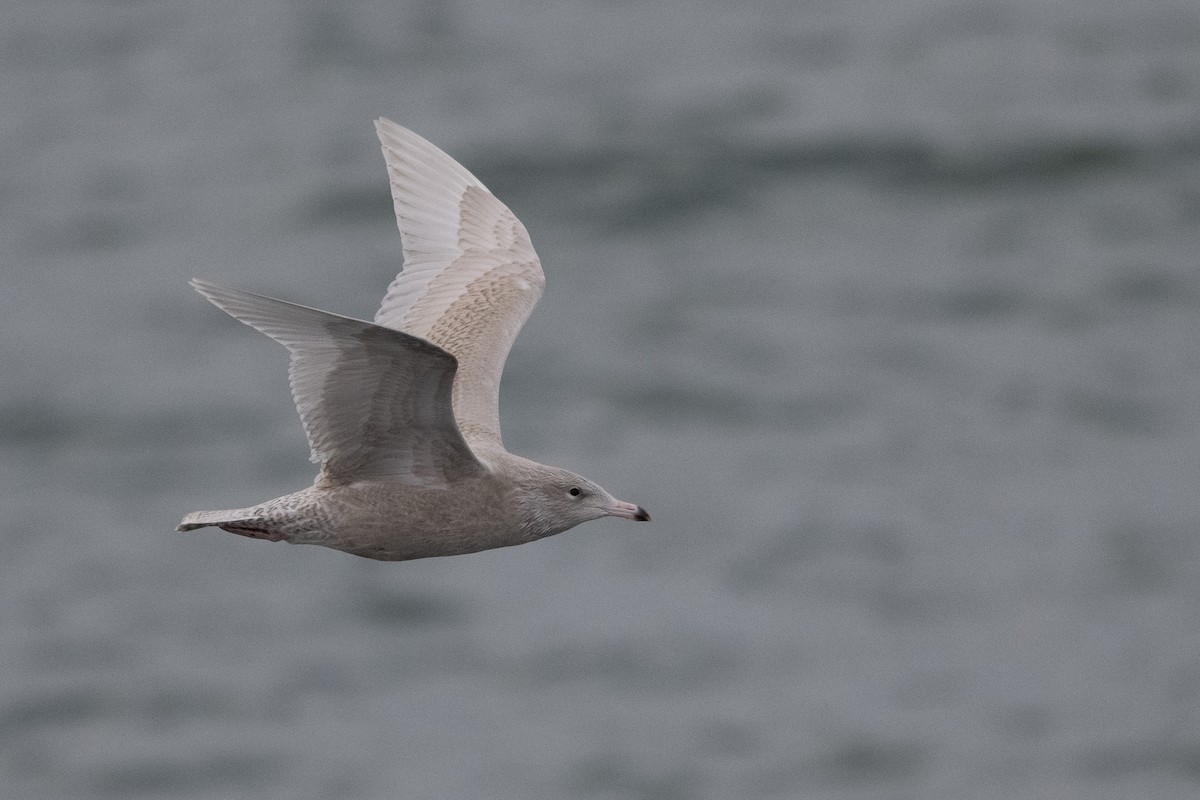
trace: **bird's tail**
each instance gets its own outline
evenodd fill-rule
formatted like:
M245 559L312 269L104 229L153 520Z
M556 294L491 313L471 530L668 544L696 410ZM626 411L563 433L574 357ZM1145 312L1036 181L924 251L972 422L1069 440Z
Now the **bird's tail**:
M192 512L186 515L177 527L177 531L188 531L211 526L222 527L228 525L250 527L262 522L261 517L254 513L254 509L232 509L230 510L223 510Z

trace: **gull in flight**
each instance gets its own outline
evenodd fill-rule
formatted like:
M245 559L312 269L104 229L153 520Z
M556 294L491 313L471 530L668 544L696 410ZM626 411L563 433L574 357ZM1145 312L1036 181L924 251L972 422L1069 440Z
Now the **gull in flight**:
M193 279L192 286L221 310L283 344L290 352L289 384L319 473L313 486L248 508L188 513L177 529L185 531L211 526L250 538L323 546L372 559L403 560L468 553L531 542L607 515L648 522L644 508L618 499L588 478L511 454L502 445L498 411L499 387L506 355L544 289L544 274L523 223L466 169L425 139L389 120L374 122L387 166L404 255L404 267L390 286L372 323Z

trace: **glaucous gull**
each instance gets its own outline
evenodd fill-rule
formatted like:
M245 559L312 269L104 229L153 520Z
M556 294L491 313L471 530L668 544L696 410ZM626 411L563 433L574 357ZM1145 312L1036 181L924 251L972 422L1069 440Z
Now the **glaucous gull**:
M498 410L500 376L510 347L543 291L544 274L523 224L476 177L427 140L385 118L375 123L387 165L404 254L404 266L370 323L194 279L191 285L218 308L285 345L290 352L290 387L319 472L312 487L247 508L189 513L177 528L184 531L211 526L251 538L320 545L372 559L401 560L468 553L531 542L607 515L646 522L650 517L641 506L618 500L590 479L508 453L501 440Z

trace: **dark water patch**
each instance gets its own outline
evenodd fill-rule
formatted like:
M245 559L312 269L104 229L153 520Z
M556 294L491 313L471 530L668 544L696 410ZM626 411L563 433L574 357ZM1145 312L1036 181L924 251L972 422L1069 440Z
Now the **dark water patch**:
M747 591L768 590L783 582L793 582L799 570L824 558L843 556L871 569L902 563L907 556L905 533L900 527L884 521L863 522L837 521L816 517L793 526L780 528L774 535L759 538L751 547L731 561L726 577L733 588Z
M616 229L627 230L656 227L695 216L702 211L735 206L742 194L735 183L722 180L719 174L694 172L686 175L665 176L652 187L646 187L628 202L612 210L608 218L609 224Z
M1007 706L993 713L990 718L991 725L1007 739L1018 741L1033 741L1041 739L1052 731L1054 723L1054 711L1046 704L1020 704Z
M698 796L700 776L692 769L648 768L618 753L605 753L587 756L571 767L565 786L570 797L619 797L631 800L688 800Z
M794 796L798 788L820 784L824 784L847 788L856 787L862 789L872 785L894 785L915 779L929 770L932 758L929 746L916 740L886 739L865 735L833 745L820 755L799 757L794 762L775 765L761 770L752 778L751 785L762 792L780 796Z
M732 391L723 391L710 388L702 389L675 384L659 384L623 389L617 398L618 402L646 418L656 420L718 420L728 424L745 424L758 418L754 399L743 394Z
M532 655L523 669L532 679L540 683L597 682L616 693L643 692L686 692L726 680L737 674L739 658L731 647L698 637L667 634L658 638L625 639L564 644Z
M573 148L560 144L543 144L533 148L480 151L475 154L464 154L460 160L482 179L494 193L519 196L539 194L543 185L550 184L587 186L630 173L635 174L641 159L635 151L623 149L612 143L585 148Z
M736 721L725 719L707 719L699 735L700 744L710 756L725 758L738 758L753 754L763 743L763 737L751 720Z
M967 190L993 190L1015 187L1024 189L1054 185L1100 175L1132 173L1151 166L1164 170L1200 157L1200 134L1166 135L1151 139L1091 138L1084 136L1043 136L1033 132L1018 142L985 141L968 148L952 147L925 137L907 137L890 132L879 139L861 139L852 134L829 149L826 158L798 158L795 165L859 171L897 185Z
M310 73L323 73L333 69L351 70L362 75L369 75L397 70L422 71L439 62L451 62L458 66L472 62L479 54L480 42L461 35L459 5L436 2L420 2L396 5L353 4L334 6L304 3L295 8L295 34L284 43L291 52L291 59L297 69Z
M1198 292L1193 282L1177 274L1152 265L1132 265L1114 271L1105 282L1102 288L1104 296L1117 307L1153 307L1183 305L1192 306L1196 304Z
M1097 301L1095 294L1080 294L1068 297L1056 297L1001 283L985 281L980 283L965 282L957 286L910 289L885 294L875 294L859 289L840 291L836 299L839 314L873 319L882 315L898 320L955 324L973 323L1001 325L1025 320L1054 331L1080 331L1112 317L1111 308ZM889 342L879 350L890 358L894 355L900 359L895 365L904 368L904 347ZM910 348L912 358L928 361L928 354L922 355L916 352L924 348Z
M1027 294L1014 288L997 285L983 285L962 288L927 296L926 310L933 316L953 320L983 321L1008 319L1028 311L1031 306L1031 301Z
M945 373L953 369L953 364L948 364L944 356L926 343L895 337L872 346L865 356L867 361L899 376L925 381L931 376Z
M934 149L918 138L895 134L872 136L851 134L775 143L737 154L726 154L733 162L754 173L798 176L831 171L860 171L882 177L898 177L931 173L938 160Z
M1020 21L1008 8L974 3L965 3L941 6L907 16L896 31L888 49L899 60L922 56L935 49L954 42L1014 34L1019 29Z
M305 200L296 217L298 226L308 230L311 226L342 227L355 225L374 226L381 225L394 219L391 199L384 184L374 183L369 186L347 187L323 187Z
M615 401L632 413L652 421L685 424L704 422L735 427L771 424L787 429L812 427L852 413L861 405L861 399L838 393L818 393L802 396L763 396L714 387L689 386L681 383L661 384L644 382L637 386L623 385L613 391Z
M992 144L965 151L952 150L929 139L890 131L867 136L857 133L751 147L744 145L724 151L701 151L695 155L720 162L726 175L747 178L754 176L803 176L826 172L858 172L891 184L940 186L950 188L995 188L1012 183L1046 182L1055 183L1078 176L1129 168L1139 163L1144 154L1134 145L1119 141L1049 140L1018 145Z
M853 38L850 29L827 29L821 30L797 29L787 26L759 33L758 39L762 52L798 69L808 71L831 69L848 62L854 55Z
M963 671L947 668L934 668L922 670L903 679L897 690L896 701L901 708L922 710L947 709L962 701L967 692L969 681Z
M1181 207L1178 219L1180 225L1192 228L1200 224L1200 187L1194 186L1188 186L1179 190ZM1200 151L1195 155L1200 158Z
M127 763L98 770L91 783L99 791L110 797L156 796L178 793L194 793L199 786L208 792L261 789L274 781L284 769L284 760L279 754L263 752L255 753L236 752L203 756L190 759L173 759L160 756L131 761Z
M1200 781L1200 742L1179 743L1150 739L1092 748L1085 751L1078 757L1077 768L1083 777L1090 780L1111 781L1123 779L1135 774L1145 772L1175 773L1195 781Z
M175 724L194 721L198 719L240 718L246 715L248 709L226 690L203 691L190 687L176 685L157 688L146 695L131 698L127 705L127 710L131 714L155 724Z
M0 176L0 214L4 214L7 219L11 219L15 216L10 212L13 206L28 189L18 180L8 176Z
M18 445L85 440L96 445L143 452L158 447L174 448L189 443L205 443L217 440L249 438L267 446L270 433L279 422L274 416L248 406L208 406L194 410L158 407L144 410L112 406L105 408L103 413L61 408L55 403L22 399L0 409L0 445L6 440Z
M138 52L156 43L160 33L169 24L176 24L180 15L173 9L150 3L136 3L137 11L125 11L120 3L107 3L77 6L56 25L34 24L7 26L0 51L0 63L13 70L41 70L60 72L69 69L85 70L98 75L111 73L121 69Z
M106 203L131 203L148 202L156 184L149 168L134 166L120 168L109 166L101 168L97 168L96 172L88 177L83 191L87 197Z
M876 618L892 627L937 625L965 614L980 611L976 600L934 585L915 585L895 571L880 574L877 570L874 574L875 586L866 592L862 591L863 580L856 581L858 585L848 587L849 596L854 599L866 598L866 605Z
M1110 392L1075 390L1067 393L1061 402L1062 413L1070 420L1107 433L1125 436L1144 436L1149 437L1161 435L1170 427L1166 412L1159 404L1139 398Z
M26 656L30 665L35 669L41 671L59 670L65 667L75 670L122 670L130 667L133 656L131 649L127 644L108 635L76 635L69 638L56 636L29 646ZM23 615L14 617L30 624L48 624L39 614ZM26 529L35 534L40 531L38 526ZM11 613L17 609L9 609Z
M1193 742L1185 745L1180 745L1170 748L1173 755L1169 762L1172 767L1194 781L1200 782L1200 742Z
M286 479L311 478L313 468L307 465L303 434L289 417L269 416L251 407L229 407L216 411L211 408L193 413L178 409L139 410L127 407L96 405L97 410L64 408L52 399L40 404L20 400L0 408L0 450L6 450L30 469L35 465L51 464L58 479L64 479L91 495L138 496L168 488L195 468L219 469L213 460L235 454L241 464L253 464L260 476L279 476Z
M68 212L49 217L40 217L23 230L22 245L31 252L44 254L105 253L135 246L152 237L160 239L173 232L179 223L171 209L162 203L162 197L154 197L155 175L151 169L142 165L98 163L78 178L78 196L86 203Z
M1096 301L1095 294L1082 294L1071 297L1053 297L1003 284L985 282L948 288L902 293L899 298L883 298L876 305L883 305L898 317L952 323L968 322L979 323L1009 323L1016 320L1028 320L1054 330L1080 330L1096 324L1112 314Z
M727 568L727 580L734 589L745 591L767 590L784 580L790 579L801 565L811 562L828 551L835 545L834 532L826 520L810 520L796 526L781 528L772 535L758 539L749 550L734 558Z
M460 625L469 621L472 615L464 601L460 598L428 593L390 589L369 586L357 594L354 612L356 616L373 624L391 627L431 627Z
M1191 224L1186 218L1187 214L1186 201L1170 202L1158 202L1152 205L1140 205L1131 201L1097 199L1091 208L1087 209L1087 222L1088 232L1096 244L1128 247L1141 242L1152 244L1158 239L1178 234Z
M947 184L964 188L990 188L1013 183L1058 183L1072 178L1134 168L1139 162L1140 155L1134 146L1118 141L1060 140L1017 146L1003 146L973 154L971 158L958 158L941 155L932 161L931 168L922 172L911 172L904 176L911 180Z
M24 246L34 253L67 253L109 251L130 247L143 241L151 228L147 220L131 212L85 211L67 220L29 230Z
M378 69L386 63L385 54L379 51L355 24L355 16L346 9L303 3L296 8L296 35L290 42L295 51L295 62L309 71L338 66Z
M96 430L104 436L109 436L131 444L153 444L168 441L208 440L215 436L230 438L252 437L264 440L279 422L274 415L250 406L221 404L216 406L206 405L200 410L162 408L134 416L118 416L110 418L106 425L97 425Z
M1131 9L1122 14L1113 14L1081 16L1060 27L1059 38L1067 45L1089 55L1115 54L1121 52L1148 52L1174 48L1184 48L1193 51L1200 42L1200 16L1186 4L1177 9Z
M901 780L918 775L929 762L928 748L913 741L889 741L865 737L845 742L816 761L817 773L830 783L862 783Z
M84 420L72 416L58 404L42 398L23 397L14 399L0 407L0 445L29 446L44 446L52 444L61 444L77 437L85 427Z
M845 742L820 758L816 766L819 775L831 783L866 783L908 779L914 777L925 769L929 760L928 747L914 741L891 741L867 737Z
M1164 105L1189 101L1196 89L1196 84L1190 70L1166 64L1147 65L1141 72L1137 82L1146 96Z
M24 737L41 728L54 728L78 725L109 716L117 712L121 705L119 698L103 692L80 689L72 689L43 694L15 701L0 709L0 740L12 737Z
M1179 580L1187 580L1180 566L1195 562L1197 555L1197 547L1194 542L1194 530L1179 526L1157 525L1145 519L1111 523L1100 532L1100 552L1103 556L1105 585L1125 592L1140 593L1170 592Z
M297 709L305 707L315 697L345 697L354 695L363 685L361 674L355 671L355 665L341 658L331 659L321 655L314 655L306 660L294 660L280 671L269 698L264 704L271 718L286 721Z

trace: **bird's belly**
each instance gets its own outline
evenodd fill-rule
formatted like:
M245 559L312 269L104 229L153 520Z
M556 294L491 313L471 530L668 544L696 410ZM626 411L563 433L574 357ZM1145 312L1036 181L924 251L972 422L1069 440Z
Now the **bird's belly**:
M513 521L500 497L488 497L464 488L432 489L402 486L389 487L367 486L342 492L328 504L331 537L311 542L360 556L380 560L405 560L462 554L523 543L531 539Z

